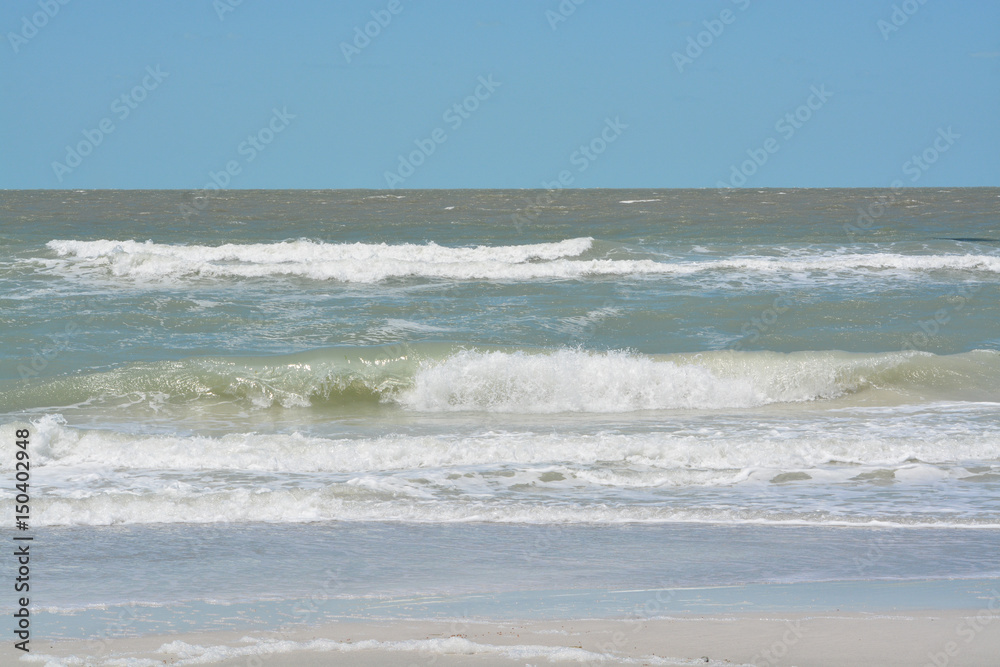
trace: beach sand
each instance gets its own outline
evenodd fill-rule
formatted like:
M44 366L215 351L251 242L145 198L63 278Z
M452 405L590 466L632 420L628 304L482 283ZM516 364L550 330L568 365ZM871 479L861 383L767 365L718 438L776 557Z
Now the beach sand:
M653 619L592 620L468 623L461 621L391 621L340 622L317 627L267 633L220 632L107 640L103 642L72 641L50 642L33 640L33 651L21 663L46 661L42 654L57 664L74 664L70 656L97 658L92 664L113 664L125 657L131 665L180 664L293 666L298 665L468 665L613 664L668 665L674 664L839 666L846 665L996 665L1000 655L1000 612L985 610L908 612L899 614L825 613L767 613L720 615L685 615ZM15 653L7 643L4 664Z

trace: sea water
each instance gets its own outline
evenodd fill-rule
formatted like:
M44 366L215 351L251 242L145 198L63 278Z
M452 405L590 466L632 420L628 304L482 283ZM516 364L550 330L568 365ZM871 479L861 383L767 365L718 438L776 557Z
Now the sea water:
M273 191L8 191L0 193L0 412L2 526L9 540L14 524L14 442L16 429L30 428L34 603L43 611L38 631L74 637L109 631L107 609L132 604L131 632L266 625L290 620L292 602L320 596L327 617L434 615L432 608L398 603L414 596L445 596L454 615L459 596L478 595L474 615L516 617L525 599L555 591L619 591L764 583L986 580L1000 576L1000 189L905 190ZM604 606L538 603L531 614L620 615L634 600ZM105 610L77 628L73 620L94 609Z

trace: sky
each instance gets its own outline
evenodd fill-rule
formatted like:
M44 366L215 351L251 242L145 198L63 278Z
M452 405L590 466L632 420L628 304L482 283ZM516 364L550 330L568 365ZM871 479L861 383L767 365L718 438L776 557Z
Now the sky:
M669 0L362 0L351 2L308 0L153 0L147 1L5 0L0 5L0 188L299 188L612 188L1000 186L1000 3L993 0L710 0L685 2Z

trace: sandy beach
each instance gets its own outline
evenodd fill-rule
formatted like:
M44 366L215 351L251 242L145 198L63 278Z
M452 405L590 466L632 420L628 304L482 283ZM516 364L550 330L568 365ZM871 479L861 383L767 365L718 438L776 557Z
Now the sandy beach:
M989 665L1000 655L1000 626L996 609L932 611L883 615L854 613L690 615L653 619L587 620L498 623L389 621L341 622L318 627L268 633L218 632L95 641L40 642L33 652L20 660L47 664L210 665L268 665L274 667L301 665L532 665L548 664L725 665L797 665L801 667L853 665ZM78 662L86 655L93 661Z

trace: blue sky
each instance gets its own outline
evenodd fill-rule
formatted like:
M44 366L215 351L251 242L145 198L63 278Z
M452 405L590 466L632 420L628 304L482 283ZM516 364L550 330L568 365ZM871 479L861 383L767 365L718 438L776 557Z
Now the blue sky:
M644 1L576 0L365 0L354 2L227 0L106 1L7 0L0 5L0 88L0 188L200 188L213 181L232 188L535 188L562 178L569 187L717 187L720 183L753 187L1000 186L1000 2L963 0L769 0Z

